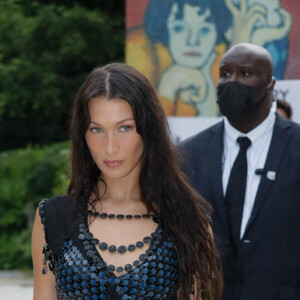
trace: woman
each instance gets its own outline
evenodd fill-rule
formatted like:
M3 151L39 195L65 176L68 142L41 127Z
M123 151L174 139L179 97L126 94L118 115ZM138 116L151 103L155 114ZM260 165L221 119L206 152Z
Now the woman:
M79 90L75 104L71 126L72 156L72 176L67 196L55 197L40 203L33 230L32 247L34 270L34 299L155 299L219 299L222 283L219 258L211 234L208 214L210 210L207 203L189 186L179 167L173 146L170 141L166 118L153 89L145 77L130 66L123 64L111 64L94 70Z

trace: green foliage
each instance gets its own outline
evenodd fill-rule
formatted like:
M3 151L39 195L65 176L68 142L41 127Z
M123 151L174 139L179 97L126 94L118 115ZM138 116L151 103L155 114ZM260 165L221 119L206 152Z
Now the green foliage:
M66 139L71 107L77 91L89 72L96 66L105 64L111 61L123 61L125 33L123 26L124 20L123 16L105 14L99 9L86 8L77 4L68 7L57 4L40 4L34 1L17 1L8 0L0 2L0 142L0 151L25 146L29 143L34 144L45 144Z
M0 153L0 269L27 268L31 268L31 254L30 245L32 224L36 208L39 202L54 195L65 194L68 186L70 175L70 157L69 143L59 143L43 148L36 147L4 152Z

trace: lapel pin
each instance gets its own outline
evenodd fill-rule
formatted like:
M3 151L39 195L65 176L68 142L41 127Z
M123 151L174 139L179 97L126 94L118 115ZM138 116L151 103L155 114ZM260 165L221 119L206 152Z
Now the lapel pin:
M267 174L266 175L268 179L274 181L276 177L276 172L274 171L267 171Z

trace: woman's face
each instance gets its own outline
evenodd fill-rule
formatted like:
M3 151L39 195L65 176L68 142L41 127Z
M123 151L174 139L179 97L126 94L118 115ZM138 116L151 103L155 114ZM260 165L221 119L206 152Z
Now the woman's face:
M136 130L136 125L131 107L127 101L115 98L107 100L101 97L96 97L89 100L89 111L91 121L85 136L88 147L95 162L102 173L104 181L120 179L127 177L137 181L140 173L141 158L143 153L143 142L141 137Z
M200 8L199 6L192 6L188 4L184 4L183 19L180 20L175 18L178 8L177 3L173 4L171 12L168 18L167 24L169 36L169 49L175 63L182 66L190 68L200 68L205 65L214 48L217 38L216 24L206 21L211 17L211 12L208 8L201 14L199 14Z

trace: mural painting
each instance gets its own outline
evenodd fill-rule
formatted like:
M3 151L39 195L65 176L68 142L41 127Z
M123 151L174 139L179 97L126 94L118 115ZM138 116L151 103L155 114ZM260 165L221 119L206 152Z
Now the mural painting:
M218 66L221 58L228 48L238 43L245 42L254 43L266 47L271 54L274 64L276 80L300 78L300 60L295 54L300 47L295 34L299 32L300 27L293 16L300 12L296 0L167 0L127 0L126 7L126 23L127 29L126 52L126 62L132 65L146 75L156 89L167 116L217 116L219 113L216 101L216 87L218 79ZM296 64L299 68L293 67L289 68L289 64Z

